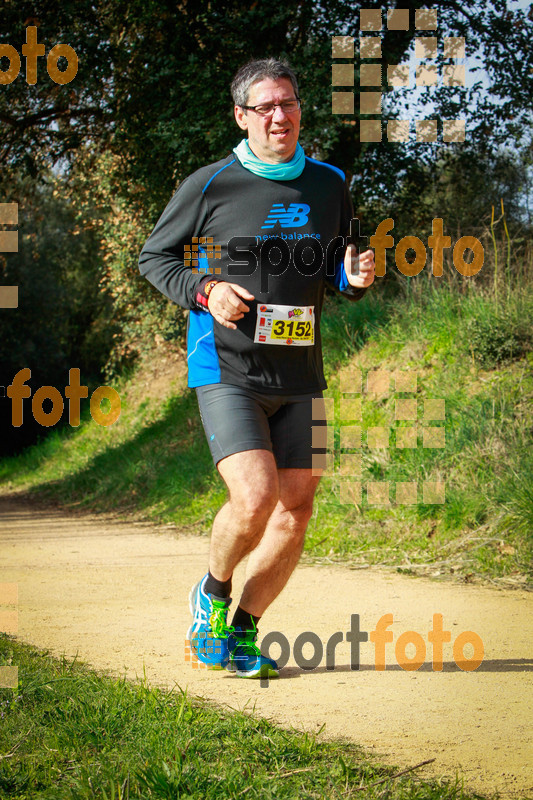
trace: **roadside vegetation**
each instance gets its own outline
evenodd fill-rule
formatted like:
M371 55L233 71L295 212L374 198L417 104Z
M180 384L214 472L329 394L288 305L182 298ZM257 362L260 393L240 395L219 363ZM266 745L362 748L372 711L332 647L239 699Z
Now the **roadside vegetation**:
M533 523L531 281L532 182L531 103L531 13L499 2L438 2L439 36L467 38L490 87L431 86L432 120L465 119L466 142L361 142L355 128L359 115L332 114L332 32L360 29L359 5L337 0L317 4L272 0L267 4L168 3L64 2L40 0L37 24L45 51L66 41L79 59L75 83L58 84L41 72L36 86L20 77L0 91L0 202L18 204L18 250L0 253L0 285L18 287L20 307L0 312L0 492L21 493L32 502L57 504L66 512L106 512L167 523L173 529L206 536L226 493L210 458L193 393L185 388L183 341L186 316L141 278L137 264L140 249L179 182L200 167L224 157L237 143L228 88L235 70L251 57L286 56L299 75L304 117L301 142L306 151L346 172L365 235L383 219L394 218L394 237L430 233L433 218L443 218L448 234L484 235L485 267L474 279L460 279L449 262L443 277L398 278L390 251L389 274L358 304L328 296L323 321L324 355L331 411L331 469L321 482L303 559L362 568L376 565L413 574L525 587L531 579ZM90 672L82 665L58 661L0 633L0 664L19 665L19 689L0 689L0 796L19 800L166 798L315 798L466 799L461 786L429 782L374 764L356 747L277 729L266 721L200 704L179 690L171 692ZM20 369L31 369L31 394L42 386L64 387L71 367L78 367L90 393L103 383L119 390L123 410L116 424L105 428L92 421L86 400L80 426L40 427L26 398L23 425L13 427L5 389ZM408 63L418 27L382 36L382 63ZM26 3L3 3L2 22L12 44L22 43L32 19ZM404 95L385 81L382 88L389 120L403 119ZM417 401L413 419L397 419L396 401ZM425 400L444 401L444 418L428 419ZM362 428L360 446L347 445L343 424ZM378 370L387 377L388 391L368 392ZM415 447L398 447L406 429L416 425ZM447 52L440 47L436 62L449 71Z
M530 322L533 309L532 285L522 276L519 289L502 286L496 298L493 286L449 282L437 288L433 278L408 279L398 291L370 292L360 303L349 303L335 296L328 297L323 323L324 355L332 407L329 420L331 451L329 473L322 479L303 557L327 562L336 561L358 567L378 565L411 573L474 580L477 576L501 584L525 587L531 576L533 516L533 463L531 441L533 383ZM185 388L183 354L160 341L149 358L114 385L122 396L122 412L119 421L106 429L86 416L79 427L53 431L38 444L0 463L0 480L5 491L28 490L33 497L77 509L113 512L174 524L177 529L207 535L216 510L225 499L225 489L212 464L199 418L194 392ZM396 402L414 399L416 419L396 420ZM361 447L346 447L345 425L362 427ZM389 391L369 392L377 370L384 374ZM432 493L430 484L445 484L443 495ZM428 412L427 400L445 401ZM366 491L369 481L376 485L373 496ZM411 434L411 447L398 447ZM417 431L408 435L400 429L415 426Z
M281 729L251 713L225 711L189 697L179 686L172 691L99 674L78 663L57 659L0 633L0 664L18 664L19 680L18 689L0 689L0 796L14 800L89 800L97 797L106 800L193 798L200 800L250 798L349 798L361 797L397 800L467 800L475 796L464 791L460 782L419 779L416 769L383 767L353 744L322 740L320 735Z

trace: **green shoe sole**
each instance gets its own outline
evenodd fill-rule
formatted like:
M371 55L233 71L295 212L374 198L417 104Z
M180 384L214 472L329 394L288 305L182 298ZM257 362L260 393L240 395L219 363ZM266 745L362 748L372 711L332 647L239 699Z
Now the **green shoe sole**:
M237 677L249 679L256 679L267 678L272 679L279 678L279 671L275 669L269 664L263 664L258 669L245 671L239 669L230 663L226 668L230 672L234 673Z

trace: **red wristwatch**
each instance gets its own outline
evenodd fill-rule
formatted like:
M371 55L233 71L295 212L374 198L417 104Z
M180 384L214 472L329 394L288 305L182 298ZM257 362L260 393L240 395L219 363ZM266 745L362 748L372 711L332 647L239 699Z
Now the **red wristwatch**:
M217 284L219 281L214 280L209 282L203 287L203 290L207 298L208 298L212 290Z
M198 287L196 295L196 304L198 308L208 311L208 298L211 291L217 283L221 282L221 279L209 279L207 280L204 278Z

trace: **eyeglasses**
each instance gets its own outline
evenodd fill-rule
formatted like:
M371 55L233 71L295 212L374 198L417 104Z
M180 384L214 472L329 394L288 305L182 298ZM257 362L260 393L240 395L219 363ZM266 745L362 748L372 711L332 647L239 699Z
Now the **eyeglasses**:
M281 103L276 103L262 104L254 106L250 106L244 105L239 107L246 110L251 110L261 116L269 116L273 115L275 108L279 106L285 114L295 113L300 107L300 100L298 97L297 99L285 101Z

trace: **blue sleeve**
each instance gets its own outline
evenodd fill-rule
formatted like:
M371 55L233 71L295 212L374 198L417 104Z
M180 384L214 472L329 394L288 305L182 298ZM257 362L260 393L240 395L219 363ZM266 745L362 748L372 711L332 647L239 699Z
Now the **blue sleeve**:
M361 298L366 291L364 288L360 289L353 287L349 284L344 265L344 250L343 255L335 264L335 270L333 275L327 278L328 282L332 285L344 296L351 300L357 300ZM350 224L354 214L352 202L347 185L344 182L344 191L342 203L340 233L346 241L350 231Z
M335 268L335 273L333 277L328 278L329 282L337 289L341 292L343 292L350 286L347 277L346 272L344 268L344 259L341 259L336 263Z

